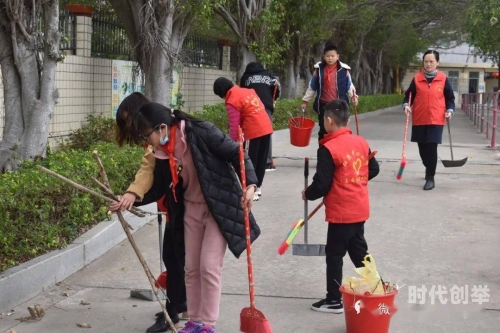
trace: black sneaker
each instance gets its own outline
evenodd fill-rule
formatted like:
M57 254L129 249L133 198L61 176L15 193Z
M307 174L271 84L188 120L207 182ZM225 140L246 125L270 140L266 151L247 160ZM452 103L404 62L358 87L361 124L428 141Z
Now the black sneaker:
M315 311L327 313L331 313L340 314L344 312L343 305L341 300L332 300L324 299L322 300L317 302L313 304L312 303L311 309Z
M274 165L268 164L266 167L265 171L267 172L271 172L276 171L276 167Z

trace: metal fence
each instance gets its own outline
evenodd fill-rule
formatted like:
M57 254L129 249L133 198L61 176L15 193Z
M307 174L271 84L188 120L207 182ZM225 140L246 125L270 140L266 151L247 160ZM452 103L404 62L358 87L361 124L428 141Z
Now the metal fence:
M477 128L479 133L485 133L487 139L491 138L490 147L495 149L496 145L496 135L499 130L498 128L499 92L494 93L486 93L466 94L462 94L462 103L461 108Z
M222 68L222 58L223 54L222 45L219 45L216 39L206 37L194 36L189 35L185 38L182 49L181 58L184 66L197 67L220 69Z
M232 46L230 50L230 70L233 71L238 71L239 67L240 61L238 50L236 46Z
M76 51L76 16L72 13L65 10L61 10L59 17L59 24L61 35L60 50L67 50Z
M106 58L126 60L132 60L132 47L128 39L124 29L116 16L112 11L107 13L94 13L92 17L92 40L91 53L92 57Z

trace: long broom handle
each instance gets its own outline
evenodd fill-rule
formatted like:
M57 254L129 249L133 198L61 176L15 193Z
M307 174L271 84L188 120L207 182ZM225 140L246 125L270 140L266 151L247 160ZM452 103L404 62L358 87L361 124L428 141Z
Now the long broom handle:
M402 156L403 158L405 157L407 138L407 136L409 124L409 118L410 114L407 114L406 117L406 122L404 136L403 147ZM411 100L412 96L411 91L409 95L409 100L408 104L411 108Z
M304 200L304 243L308 245L308 218L309 220L308 211L308 199ZM307 189L308 185L309 167L309 158L307 157L305 158L304 173L305 185L304 189Z
M243 145L243 136L242 132L241 127L238 128L239 140L239 151L240 163L241 181L242 185L243 193L242 203L244 207L245 227L246 238L247 256L248 273L249 285L249 291L250 301L251 307L255 307L254 284L253 273L252 254L251 245L250 228L249 213L248 206L244 204L245 195L246 187L246 178L245 163Z
M355 117L356 129L357 134L359 137L359 131L358 116L357 105L355 105L354 108Z

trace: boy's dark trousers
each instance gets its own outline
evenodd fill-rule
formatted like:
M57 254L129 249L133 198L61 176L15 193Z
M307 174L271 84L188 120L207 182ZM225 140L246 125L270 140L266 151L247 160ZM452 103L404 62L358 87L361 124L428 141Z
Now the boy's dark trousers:
M339 290L342 283L343 258L347 251L356 268L364 266L362 262L364 258L368 253L368 249L366 241L364 237L364 222L357 223L329 223L327 242L325 250L326 254L327 274L327 294L326 298L330 300L341 300L341 294Z

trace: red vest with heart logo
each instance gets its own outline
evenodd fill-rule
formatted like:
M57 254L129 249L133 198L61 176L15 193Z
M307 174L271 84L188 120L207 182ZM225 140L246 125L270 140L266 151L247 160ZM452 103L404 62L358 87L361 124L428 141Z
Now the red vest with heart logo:
M334 178L331 189L324 198L325 209L326 213L326 221L333 223L353 223L366 221L369 217L369 207L368 182L369 171L368 167L369 159L369 146L366 140L359 136L352 135L352 131L348 128L343 128L335 132L327 135L321 142L331 153L335 166Z

